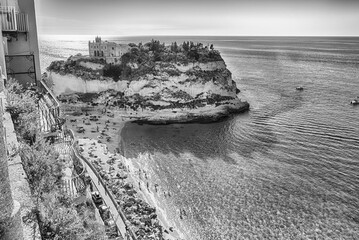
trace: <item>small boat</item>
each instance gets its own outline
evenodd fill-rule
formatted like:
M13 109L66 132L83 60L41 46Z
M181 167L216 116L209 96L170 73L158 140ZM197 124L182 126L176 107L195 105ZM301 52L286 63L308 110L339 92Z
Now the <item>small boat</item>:
M299 86L295 88L297 89L295 90L302 91L305 89L303 87Z
M359 103L359 98L357 99L355 99L350 102L350 104L354 105L358 105Z

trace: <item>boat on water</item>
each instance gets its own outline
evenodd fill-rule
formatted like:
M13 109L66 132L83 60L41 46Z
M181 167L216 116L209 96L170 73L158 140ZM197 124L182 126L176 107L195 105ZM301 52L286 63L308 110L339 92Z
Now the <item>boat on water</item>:
M297 89L295 90L302 91L305 89L303 87L299 86L295 88Z
M358 98L351 101L350 104L354 105L358 105L359 103L359 96Z

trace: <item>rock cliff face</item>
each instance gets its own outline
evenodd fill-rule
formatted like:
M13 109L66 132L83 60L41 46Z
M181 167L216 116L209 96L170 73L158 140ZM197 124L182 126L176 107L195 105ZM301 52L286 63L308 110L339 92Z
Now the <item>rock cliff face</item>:
M248 103L240 101L237 96L238 90L235 83L232 79L231 72L227 69L224 61L220 58L215 61L202 62L196 61L187 62L167 61L155 61L144 67L133 61L127 62L125 67L129 69L128 80L124 77L114 80L114 78L108 77L98 68L85 68L90 65L80 62L75 63L63 63L49 71L48 76L52 83L54 93L61 98L72 93L101 93L98 98L93 101L123 108L129 108L138 112L137 121L141 122L160 123L203 121L215 121L232 113L246 111L249 107ZM79 70L76 66L82 66ZM70 68L67 66L75 66Z
M163 91L174 91L172 92L182 91L186 92L194 98L199 94L206 94L210 93L219 94L225 96L229 96L236 97L236 85L232 80L231 73L226 68L224 61L218 61L205 64L193 63L187 65L182 65L158 63L154 66L158 74L147 74L140 77L137 81L121 80L116 82L112 79L99 76L95 79L88 80L71 74L62 74L54 72L49 72L49 78L54 84L53 89L56 95L78 92L85 93L92 93L110 90L123 91L125 95L130 96L137 93L144 97L154 95Z

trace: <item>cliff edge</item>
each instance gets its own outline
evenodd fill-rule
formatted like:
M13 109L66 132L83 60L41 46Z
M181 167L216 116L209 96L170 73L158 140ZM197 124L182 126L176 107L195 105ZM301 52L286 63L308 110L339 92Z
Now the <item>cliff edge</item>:
M153 40L145 44L130 44L130 50L121 57L121 61L117 64L107 64L102 58L91 58L79 56L71 57L66 61L55 61L48 68L48 78L53 90L60 100L64 102L79 101L88 102L92 104L101 104L137 112L132 117L133 121L157 124L162 124L178 122L216 121L231 114L249 110L249 104L240 100L237 96L238 91L236 83L232 80L232 76L219 52L210 47L185 41L181 46L176 43L166 46L158 41Z

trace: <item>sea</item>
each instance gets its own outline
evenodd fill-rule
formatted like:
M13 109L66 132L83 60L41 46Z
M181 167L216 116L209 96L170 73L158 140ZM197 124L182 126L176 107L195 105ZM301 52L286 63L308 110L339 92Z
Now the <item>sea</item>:
M250 112L232 116L220 122L207 124L177 124L158 126L127 123L121 132L121 147L125 156L134 159L149 172L151 184L156 184L168 195L160 199L173 226L183 231L186 239L204 240L237 239L359 239L359 106L350 105L350 101L359 97L359 38L351 37L240 37L186 36L149 36L133 37L109 36L102 38L120 43L145 43L154 38L167 43L189 41L213 44L215 49L219 50L240 90L238 97L250 103ZM62 60L78 53L88 55L88 41L93 40L94 36L42 36L40 42L42 71L54 60ZM297 86L303 86L303 91L296 91Z

